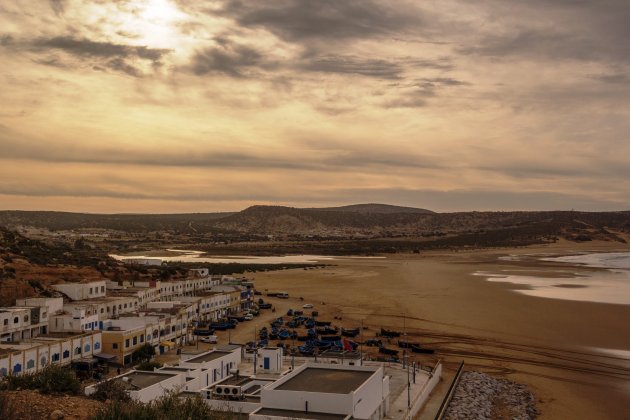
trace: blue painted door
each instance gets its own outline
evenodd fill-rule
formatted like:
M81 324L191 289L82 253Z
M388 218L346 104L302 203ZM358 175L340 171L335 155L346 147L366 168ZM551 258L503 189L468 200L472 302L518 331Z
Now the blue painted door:
M264 357L263 364L264 369L269 369L270 367L270 358L268 357Z

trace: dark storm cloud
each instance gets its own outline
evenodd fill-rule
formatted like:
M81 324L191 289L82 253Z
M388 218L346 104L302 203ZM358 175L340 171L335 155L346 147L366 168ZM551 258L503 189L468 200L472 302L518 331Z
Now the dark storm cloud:
M50 4L51 7L57 16L61 15L64 13L65 5L65 1L63 0L49 0Z
M618 85L630 85L630 77L626 74L605 74L603 75L597 75L591 76L592 79L598 81L603 82L607 84Z
M227 40L220 40L219 45L199 51L193 56L191 67L193 72L198 75L215 74L221 74L233 77L244 77L246 73L257 68L265 68L276 67L262 53L251 47L237 44Z
M78 39L66 36L60 36L58 37L43 39L39 39L33 42L33 46L44 49L55 49L62 50L74 55L81 56L111 58L119 57L123 58L134 57L157 62L170 50L162 49L149 48L145 46L134 46L105 42L99 42L86 39Z
M310 59L299 65L300 69L307 71L328 73L351 74L384 79L398 79L403 69L399 64L389 61L381 59L368 59L355 56L346 56L330 55L328 56L318 57Z
M243 27L261 27L288 41L295 42L318 39L332 40L337 41L341 39L361 38L405 32L409 28L417 28L424 23L420 11L415 7L402 3L394 4L372 0L306 0L273 0L261 2L255 2L235 0L226 0L218 13L235 20Z
M585 61L630 62L630 56L630 6L627 0L603 0L599 1L587 0L536 0L525 2L514 0L491 0L486 3L487 8L485 12L488 19L496 20L494 30L484 34L475 41L462 43L458 51L465 54L475 54L484 56L531 59L535 58L555 61L567 59ZM502 24L501 30L496 30L496 24Z
M386 101L383 105L384 108L421 108L428 105L428 99L439 95L439 91L446 88L467 86L471 83L448 77L435 77L433 78L423 78L408 86L397 86L403 88L403 93L393 99Z

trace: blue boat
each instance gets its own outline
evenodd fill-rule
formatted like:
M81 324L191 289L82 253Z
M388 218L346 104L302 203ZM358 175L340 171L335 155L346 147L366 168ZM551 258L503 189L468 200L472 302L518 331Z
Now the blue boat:
M278 334L278 338L282 340L284 340L290 338L290 334L288 330L284 329L282 329Z

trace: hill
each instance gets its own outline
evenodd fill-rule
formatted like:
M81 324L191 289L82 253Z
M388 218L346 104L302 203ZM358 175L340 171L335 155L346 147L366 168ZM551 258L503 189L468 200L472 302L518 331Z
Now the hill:
M366 204L357 204L337 207L321 208L311 208L308 210L334 211L341 212L366 213L386 214L401 213L428 214L434 214L434 212L429 210L418 208L372 203L368 203Z

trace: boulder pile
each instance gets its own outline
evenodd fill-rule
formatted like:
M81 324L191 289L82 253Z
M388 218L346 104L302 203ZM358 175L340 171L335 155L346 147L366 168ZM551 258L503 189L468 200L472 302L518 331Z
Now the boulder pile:
M538 414L535 404L535 396L523 385L504 379L495 378L484 373L476 372L464 372L450 402L444 418L448 420L465 419L498 419L525 420L535 419Z

